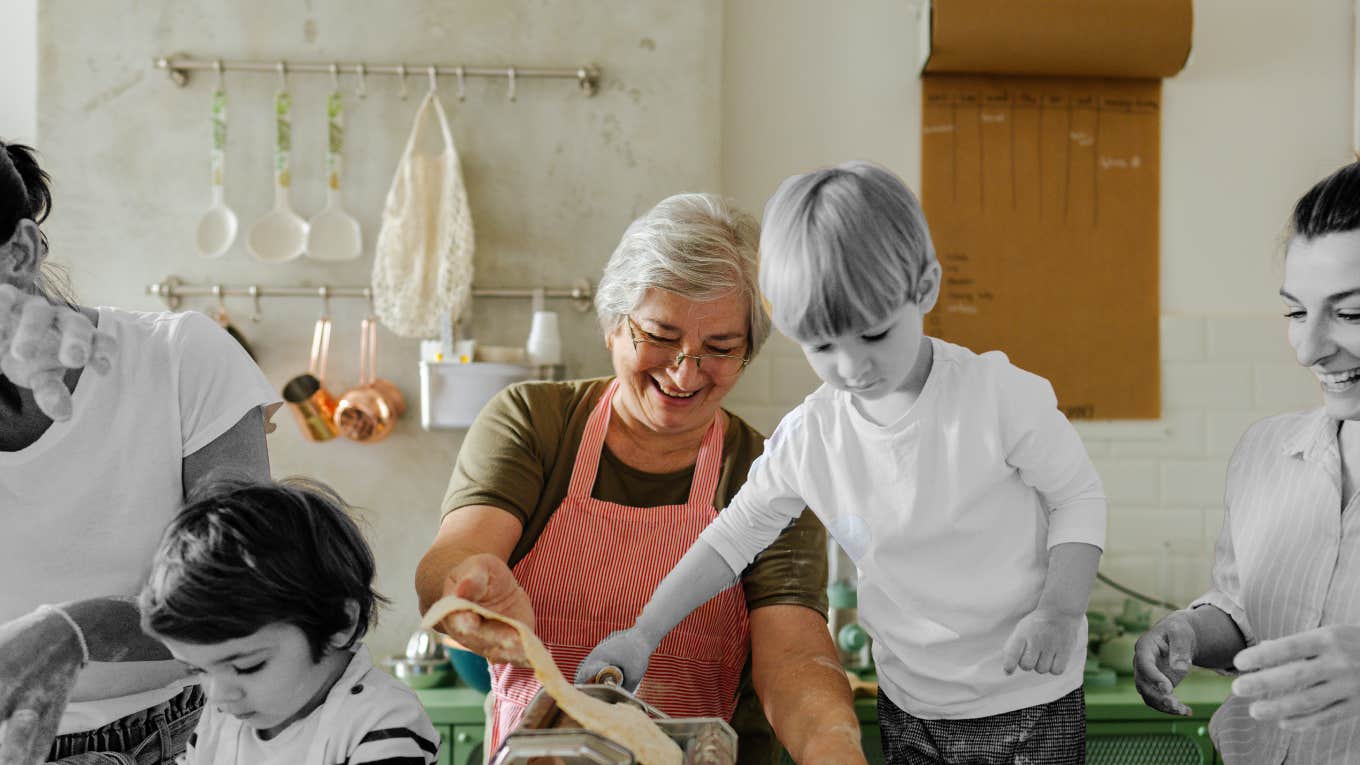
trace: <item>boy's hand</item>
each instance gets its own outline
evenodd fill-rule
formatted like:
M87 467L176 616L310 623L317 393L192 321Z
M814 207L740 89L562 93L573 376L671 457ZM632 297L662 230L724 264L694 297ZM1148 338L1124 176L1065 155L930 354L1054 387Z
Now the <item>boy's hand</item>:
M532 629L534 625L533 609L527 593L521 588L505 561L491 554L478 554L466 558L449 574L444 583L443 596L454 595L521 622ZM483 656L493 663L509 663L528 667L518 633L509 625L482 617L469 611L456 611L444 619L437 628L468 649Z
M1186 612L1176 611L1164 618L1138 639L1134 654L1134 672L1136 688L1148 706L1168 714L1186 716L1191 714L1191 709L1174 695L1174 689L1188 672L1194 660L1197 639L1195 630Z
M600 671L610 666L620 669L623 674L621 685L630 692L635 691L647 668L651 654L656 650L656 643L649 639L637 627L615 631L602 640L579 665L575 677L575 683L592 683Z
M1082 614L1067 614L1052 610L1039 608L1022 618L1015 628L1003 647L1003 669L1009 676L1017 668L1038 673L1060 675L1067 667L1072 645L1079 629Z

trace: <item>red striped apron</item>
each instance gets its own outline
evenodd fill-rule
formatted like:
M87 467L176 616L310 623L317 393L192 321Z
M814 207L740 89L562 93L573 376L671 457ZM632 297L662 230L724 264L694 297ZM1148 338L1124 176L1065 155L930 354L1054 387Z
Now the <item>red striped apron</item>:
M532 602L536 632L566 677L573 677L578 665L595 645L613 631L630 627L660 582L717 514L712 503L721 473L724 426L722 414L716 417L701 443L687 504L636 508L591 498L618 382L611 382L591 415L577 453L567 495L528 554L512 570ZM638 696L672 717L717 717L729 720L735 709L737 689L748 651L749 631L744 591L738 582L693 612L662 640L637 691ZM540 686L529 669L498 663L492 667L494 703L488 751L493 751L514 728Z

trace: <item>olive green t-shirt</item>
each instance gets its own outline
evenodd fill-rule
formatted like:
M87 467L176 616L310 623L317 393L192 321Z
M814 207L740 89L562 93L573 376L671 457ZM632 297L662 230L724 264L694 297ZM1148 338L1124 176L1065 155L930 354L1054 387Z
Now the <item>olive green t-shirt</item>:
M567 494L575 460L589 417L612 378L577 381L520 383L505 389L488 403L466 434L443 503L445 513L470 505L490 505L506 510L523 522L523 532L508 561L512 567L528 553ZM748 611L767 605L797 604L826 615L826 538L824 529L810 511L805 511L741 575ZM643 507L686 503L694 467L668 474L648 474L625 465L604 447L592 497L626 506ZM739 687L739 701L731 724L740 736L740 765L777 763L780 751L752 687L749 655ZM714 500L716 510L726 506L744 482L751 464L762 451L764 439L759 432L729 412L719 481ZM620 576L626 576L628 561L620 561Z

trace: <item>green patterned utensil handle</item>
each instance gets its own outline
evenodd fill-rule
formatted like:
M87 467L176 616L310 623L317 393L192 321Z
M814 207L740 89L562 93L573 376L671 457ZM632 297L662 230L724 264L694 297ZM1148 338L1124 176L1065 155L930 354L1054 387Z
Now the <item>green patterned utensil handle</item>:
M276 172L276 182L278 186L287 188L290 184L291 120L291 95L285 91L279 91L275 97L276 127L275 162Z
M342 94L337 90L329 95L327 103L328 129L328 136L326 158L326 169L329 189L340 189L341 164L344 135L343 119L344 113Z
M211 99L211 119L212 145L210 161L213 186L222 186L224 182L224 159L226 140L226 94L223 89L219 88L213 91Z

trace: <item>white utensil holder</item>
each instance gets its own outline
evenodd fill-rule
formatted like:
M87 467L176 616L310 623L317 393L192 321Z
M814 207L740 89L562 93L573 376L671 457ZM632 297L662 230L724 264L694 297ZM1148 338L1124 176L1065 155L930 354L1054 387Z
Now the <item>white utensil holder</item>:
M525 365L487 362L460 363L447 361L420 361L421 425L426 430L460 429L469 427L486 403L499 391L511 384L532 379L534 375L534 368Z

